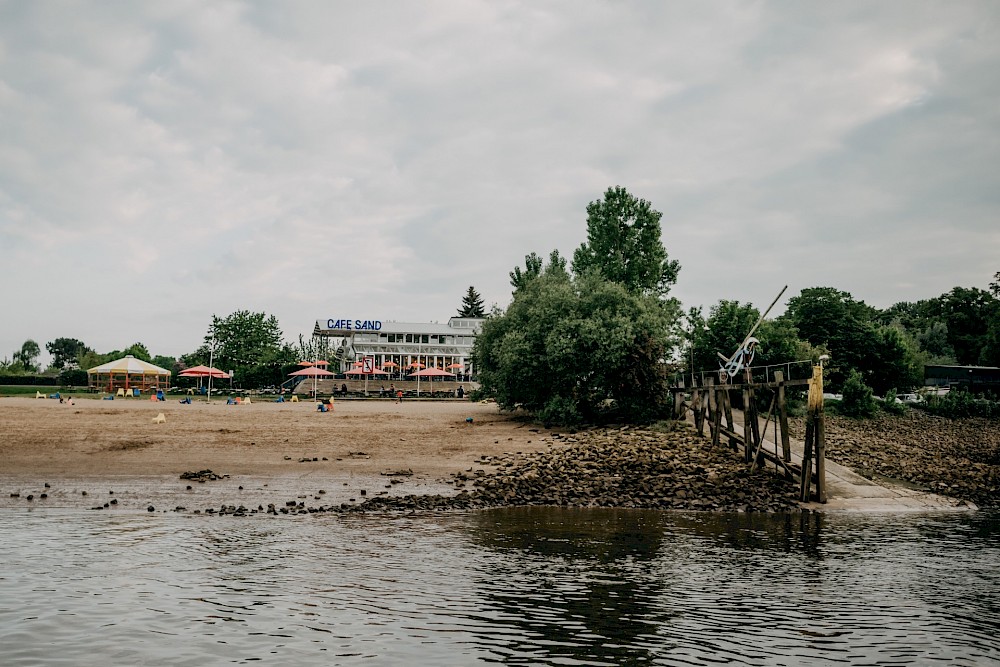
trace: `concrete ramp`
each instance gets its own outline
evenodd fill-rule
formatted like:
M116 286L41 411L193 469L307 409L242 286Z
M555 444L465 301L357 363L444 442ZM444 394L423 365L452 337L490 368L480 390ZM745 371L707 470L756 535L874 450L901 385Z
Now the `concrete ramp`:
M885 479L878 482L865 478L852 470L826 458L827 503L814 502L802 503L805 508L820 511L902 512L974 510L978 508L970 502L942 496ZM763 447L772 452L780 452L780 446L775 444L776 436L772 422L764 439ZM804 450L804 442L790 437L792 459L801 462ZM741 433L744 423L744 412L733 408L734 429ZM759 420L760 433L764 433L764 420Z

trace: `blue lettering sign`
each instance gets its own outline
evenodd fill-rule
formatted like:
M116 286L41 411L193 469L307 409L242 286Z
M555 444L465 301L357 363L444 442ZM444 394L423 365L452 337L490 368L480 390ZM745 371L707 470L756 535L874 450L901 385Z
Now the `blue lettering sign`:
M343 319L333 319L331 318L327 320L327 329L332 330L345 330L349 331L353 330L362 331L380 331L383 323L379 320Z

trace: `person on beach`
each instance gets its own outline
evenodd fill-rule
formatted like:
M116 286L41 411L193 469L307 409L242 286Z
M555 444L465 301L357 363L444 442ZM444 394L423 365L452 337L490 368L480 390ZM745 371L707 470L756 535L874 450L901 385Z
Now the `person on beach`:
M397 402L401 404L403 401L403 392L401 389L396 391Z

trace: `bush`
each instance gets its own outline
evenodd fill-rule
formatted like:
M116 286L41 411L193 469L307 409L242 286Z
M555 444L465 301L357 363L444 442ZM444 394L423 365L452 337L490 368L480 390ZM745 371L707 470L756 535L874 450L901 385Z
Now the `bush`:
M926 401L917 405L931 414L953 419L971 417L1000 418L1000 402L995 401L993 396L989 395L983 398L976 398L973 394L963 391L951 391L943 396L932 395L927 397Z
M75 386L84 387L88 385L88 375L85 370L77 369L67 369L60 372L59 377L59 382L61 386Z
M547 429L551 426L567 426L579 424L582 420L575 401L559 396L553 396L546 403L542 409L538 412L537 417L544 425Z
M852 417L870 417L876 414L878 407L872 393L872 389L863 382L859 373L855 370L851 370L842 387L842 398L839 408L841 414Z
M901 415L905 413L907 407L897 400L897 393L895 389L889 389L886 393L881 408L887 413L895 415Z

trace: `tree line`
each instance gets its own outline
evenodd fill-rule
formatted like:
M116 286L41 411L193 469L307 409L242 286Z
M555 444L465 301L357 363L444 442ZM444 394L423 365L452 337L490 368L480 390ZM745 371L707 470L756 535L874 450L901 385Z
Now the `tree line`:
M285 342L277 318L264 312L240 310L222 318L213 314L200 347L178 357L152 354L143 343L137 342L128 347L99 353L78 338L60 337L45 344L45 349L51 356L51 363L43 371L38 362L42 350L36 341L29 339L9 357L0 359L0 376L26 376L43 374L56 378L63 386L82 386L87 384L86 370L129 355L171 371L175 376L186 368L210 364L225 371L232 370L234 384L239 387L257 389L281 384L302 360L336 360L338 353L327 338L307 338L300 333L296 344ZM485 317L483 300L474 287L470 286L457 313L458 317Z
M669 295L682 267L669 257L661 239L661 213L622 187L612 187L586 207L586 238L568 258L555 249L545 258L532 251L510 272L511 304L486 313L481 295L470 285L456 314L460 317L486 317L472 353L484 396L493 397L502 409L525 409L551 425L607 420L646 421L665 416L671 377L719 370L719 355L731 355L761 314L752 304L722 299L705 313L699 307L682 311L680 302ZM754 366L815 362L826 354L826 384L833 391L904 392L922 384L925 364L1000 366L1000 271L986 290L961 286L937 297L878 309L835 287L811 287L788 299L784 313L760 323ZM300 360L338 358L328 339L299 336L297 344L285 342L275 316L242 310L224 317L212 316L201 346L181 357L153 356L142 343L100 354L75 338L57 338L44 346L53 358L48 373L77 373L127 354L177 372L200 363L234 371L234 383L248 389L280 384ZM9 358L0 359L0 375L38 373L39 345L30 339Z
M477 339L474 354L484 394L495 398L502 409L526 409L546 423L561 424L606 420L645 421L665 415L670 375L719 371L720 355L731 356L761 315L752 304L722 299L705 314L697 307L682 313L679 303L668 295L680 272L679 262L669 259L661 239L661 213L623 188L613 187L587 206L586 239L574 253L571 264L554 249L546 260L532 251L510 274L512 301L506 310L494 310ZM788 299L784 314L760 323L754 366L779 365L828 359L825 378L830 390L855 395L910 390L922 384L925 364L1000 366L1000 271L987 291L959 286L935 298L877 309L834 287L811 287Z

